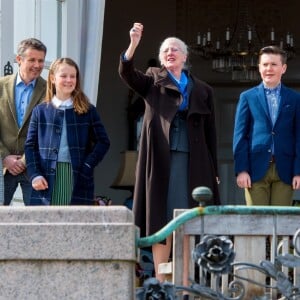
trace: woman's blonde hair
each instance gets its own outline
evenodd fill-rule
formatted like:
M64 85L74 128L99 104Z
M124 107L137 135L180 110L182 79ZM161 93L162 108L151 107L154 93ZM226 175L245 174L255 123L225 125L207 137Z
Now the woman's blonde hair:
M70 58L57 58L50 66L47 82L47 87L45 101L50 103L56 92L55 84L52 81L53 76L54 76L58 69L60 65L64 64L68 64L76 69L76 85L74 90L71 94L71 95L73 102L74 109L78 114L82 114L87 112L89 108L90 104L89 100L82 90L81 87L80 78L80 74L79 69L76 63Z

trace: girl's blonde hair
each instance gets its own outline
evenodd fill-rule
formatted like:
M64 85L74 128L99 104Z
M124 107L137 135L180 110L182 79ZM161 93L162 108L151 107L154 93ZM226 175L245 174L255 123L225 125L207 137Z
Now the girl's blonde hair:
M58 70L59 66L63 64L67 64L74 67L76 70L76 85L74 90L71 94L71 95L73 102L74 109L78 114L82 114L87 112L89 108L90 104L89 100L82 90L81 91L80 74L79 69L76 63L70 58L59 58L54 61L50 66L47 82L47 87L45 101L49 103L50 103L56 92L55 84L52 82L52 78Z

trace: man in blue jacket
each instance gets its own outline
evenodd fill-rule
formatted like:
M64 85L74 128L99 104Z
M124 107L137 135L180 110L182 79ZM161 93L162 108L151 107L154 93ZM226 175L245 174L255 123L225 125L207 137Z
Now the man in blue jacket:
M235 121L233 143L234 160L238 186L245 189L245 196L247 205L292 205L293 190L300 189L300 94L288 88L281 83L281 78L287 68L286 62L287 58L286 52L275 46L269 46L261 49L259 55L259 71L263 82L255 87L241 93L236 112Z

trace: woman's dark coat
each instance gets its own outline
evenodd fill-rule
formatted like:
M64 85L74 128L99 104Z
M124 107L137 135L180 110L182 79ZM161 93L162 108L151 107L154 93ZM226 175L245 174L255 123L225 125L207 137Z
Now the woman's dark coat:
M121 77L129 87L142 96L145 101L145 111L140 143L138 163L137 164L133 208L135 216L135 222L141 231L141 236L150 235L161 229L167 222L167 198L170 167L170 157L169 134L171 123L182 100L181 94L170 78L165 68L149 68L145 74L135 69L133 65L133 60L125 61L121 57L119 71ZM187 115L188 129L190 148L189 171L189 186L190 196L194 187L203 186L211 187L213 193L213 198L210 204L219 204L219 194L216 179L218 175L216 133L212 87L188 74L192 84L189 100L189 107ZM199 205L190 197L189 202L190 208Z

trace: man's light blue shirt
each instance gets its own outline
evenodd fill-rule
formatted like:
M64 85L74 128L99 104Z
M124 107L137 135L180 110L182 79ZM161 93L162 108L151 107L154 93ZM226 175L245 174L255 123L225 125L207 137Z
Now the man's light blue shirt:
M266 88L268 87L264 86L265 93L267 100L270 116L273 124L273 127L275 123L278 115L278 111L281 99L281 94L280 96L281 88L281 83L274 88ZM272 143L272 152L273 156L275 154L274 147L274 140Z
M35 79L28 84L26 85L22 79L21 78L19 73L18 73L16 81L15 90L15 104L16 108L17 120L19 128L22 126L23 119L26 112L27 107L30 102L33 91L36 84L36 79Z
M280 91L281 93L281 83L274 88L267 88L265 85L264 88L267 100L269 111L272 121L273 125L274 125L278 115L278 109L280 104L281 98Z

